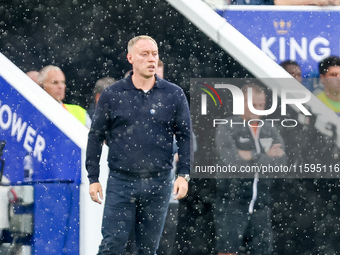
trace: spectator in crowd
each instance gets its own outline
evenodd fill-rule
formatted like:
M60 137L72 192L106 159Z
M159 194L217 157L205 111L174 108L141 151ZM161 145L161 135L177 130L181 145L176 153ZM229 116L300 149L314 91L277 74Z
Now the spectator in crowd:
M25 74L30 77L35 83L39 84L38 82L38 78L39 72L37 71L30 71Z
M320 81L324 87L324 91L316 95L322 102L339 115L340 115L340 58L336 56L330 56L320 62L319 65Z
M340 5L340 0L275 0L275 5L310 5L327 6L335 6Z
M282 62L281 61L280 66L283 68L298 81L301 83L302 81L302 74L300 65L295 61L289 60L287 60Z
M227 3L233 5L272 5L274 4L274 0L227 0Z
M308 78L310 79L304 79L303 81L302 74L302 73L300 65L295 61L289 60L287 60L282 62L281 61L280 66L283 68L294 78L302 84L309 90L312 91L314 90L314 86L313 85L314 79Z
M132 70L127 71L124 76L124 78L128 77L130 74L130 72L131 74L133 70L131 69Z
M271 221L271 191L272 179L264 178L259 178L259 173L255 173L253 179L245 178L236 178L232 179L220 178L216 180L216 207L214 217L216 229L216 248L219 255L246 253L266 255L271 254L273 246L273 237ZM265 122L261 125L257 121L262 117L251 112L248 107L248 96L247 89L252 88L252 99L253 105L256 110L265 110L266 100L266 95L263 88L255 84L247 84L242 87L242 91L244 95L244 114L241 116L233 116L228 118L228 123L238 123L234 126L226 125L218 125L215 140L217 152L220 159L220 165L228 165L235 166L238 170L243 166L261 165L282 166L286 164L286 158L283 146L283 141L276 128L270 124ZM251 126L239 124L243 122L246 123L252 119Z
M95 108L98 102L100 96L103 90L109 86L115 83L116 81L114 78L110 77L105 77L98 80L97 81L93 90L94 103L90 104L90 106L88 110L88 113L91 119L92 119L94 114Z
M42 68L39 73L38 78L38 84L51 96L84 125L89 128L91 125L91 120L85 109L84 110L81 106L69 104L65 104L62 102L65 97L66 81L65 76L63 72L58 66L49 65Z
M177 137L179 157L178 168L178 176L174 184L173 193L176 199L180 199L187 195L190 166L190 115L187 101L183 90L177 86L156 76L156 72L158 60L158 47L156 41L148 36L136 36L129 41L127 59L132 64L133 73L104 90L99 99L88 140L86 163L90 185L89 193L94 202L101 203L103 196L101 185L98 180L99 174L99 161L102 143L105 139L109 147L109 162L110 172L107 185L106 198L102 227L103 238L97 254L124 254L125 247L131 228L135 228L136 252L140 254L155 254L157 249L163 228L170 197L173 144L173 133Z
M158 62L157 69L156 73L158 77L160 77L162 80L164 77L164 64L160 59Z
M283 68L294 78L307 88L310 91L314 93L315 91L319 89L317 85L318 83L318 73L317 75L313 74L313 72L305 74L306 79L305 77L303 80L302 70L301 72L301 66L295 61L290 60L286 60L282 62L281 61L280 66Z

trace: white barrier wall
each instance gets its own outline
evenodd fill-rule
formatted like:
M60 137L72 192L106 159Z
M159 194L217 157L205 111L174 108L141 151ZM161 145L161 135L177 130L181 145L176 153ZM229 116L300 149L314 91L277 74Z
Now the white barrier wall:
M93 255L97 254L100 243L102 238L101 231L101 227L103 211L104 208L107 179L109 170L107 165L108 147L104 144L100 161L100 176L99 180L102 186L103 190L104 199L101 205L95 203L90 199L89 190L89 183L87 177L87 172L83 166L82 175L82 184L80 192L81 197L80 198L81 207L80 216L80 255Z
M80 199L79 212L80 210L79 223L80 231L79 235L80 239L78 243L81 255L92 255L96 254L101 240L101 223L102 219L103 205L98 205L92 202L88 193L89 187L87 176L87 172L85 168L85 156L87 141L88 129L83 125L50 96L40 87L3 55L0 53L0 76L15 90L28 101L55 126L81 149L81 170ZM103 184L104 192L105 190L108 168L106 163L107 149L105 145L103 156L101 160L101 175L100 179ZM13 114L16 110L15 108L20 108L20 101L18 105L12 109ZM3 98L4 102L7 99ZM49 134L51 137L53 134Z

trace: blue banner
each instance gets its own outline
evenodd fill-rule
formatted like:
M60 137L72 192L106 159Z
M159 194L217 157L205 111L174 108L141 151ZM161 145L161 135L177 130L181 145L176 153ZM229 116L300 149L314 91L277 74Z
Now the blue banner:
M336 11L275 11L271 10L238 10L216 11L223 17L233 26L275 61L279 63L285 60L293 60L298 62L301 66L304 77L314 77L318 76L318 62L331 55L339 55L340 27L340 13Z
M81 149L27 100L12 87L7 81L0 76L0 85L1 89L0 98L0 140L6 143L3 151L2 158L5 162L2 176L6 176L12 184L51 181L62 181L80 183L81 164L80 160L81 156Z

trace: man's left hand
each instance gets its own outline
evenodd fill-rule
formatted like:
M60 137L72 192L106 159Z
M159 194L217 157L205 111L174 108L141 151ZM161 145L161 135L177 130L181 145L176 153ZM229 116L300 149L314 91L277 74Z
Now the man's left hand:
M285 155L285 153L283 149L280 147L283 145L279 144L273 144L272 146L266 154L270 157L281 157Z
M178 176L174 184L173 193L175 195L176 195L174 199L177 200L178 200L186 196L188 191L188 184L187 180L183 177Z

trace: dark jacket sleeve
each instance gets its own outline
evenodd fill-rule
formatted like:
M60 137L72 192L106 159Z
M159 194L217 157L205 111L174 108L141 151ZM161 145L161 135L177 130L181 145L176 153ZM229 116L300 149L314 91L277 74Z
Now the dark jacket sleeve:
M286 153L284 156L280 157L270 157L265 153L261 153L261 154L256 156L255 162L259 164L257 165L263 165L282 166L286 166L287 162ZM272 145L279 143L282 145L283 146L281 146L284 150L285 148L284 142L282 138L275 127L272 127L270 131L271 132L271 136L273 139Z
M176 113L174 126L178 149L179 161L177 165L177 174L190 174L190 165L193 160L192 145L192 139L190 139L191 133L191 122L189 109L188 102L183 91L180 92L179 98L180 100L178 104Z
M219 163L223 165L228 165L235 166L239 169L240 166L249 164L249 161L245 161L239 156L238 151L239 149L233 136L232 128L231 128L227 125L219 125L216 131L215 140L217 154L219 157Z
M99 163L102 149L102 145L107 136L108 131L109 132L111 120L111 113L109 101L110 99L110 93L106 90L104 90L98 102L93 119L93 120L88 136L88 140L86 154L86 168L88 172L88 177L91 184L95 182L99 182L98 177L99 179Z

